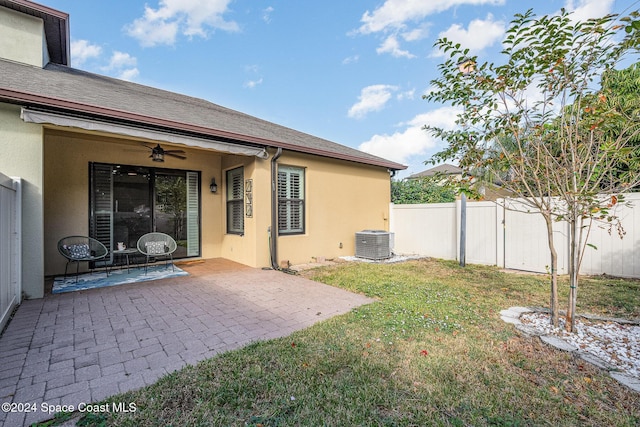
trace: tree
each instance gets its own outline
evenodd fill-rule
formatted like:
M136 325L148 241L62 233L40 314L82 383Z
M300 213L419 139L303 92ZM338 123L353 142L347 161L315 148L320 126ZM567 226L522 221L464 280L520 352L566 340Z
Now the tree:
M435 90L424 96L426 100L465 107L457 119L458 129L450 130L425 125L431 134L447 142L447 147L433 157L433 161L458 160L460 167L469 170L482 168L501 175L503 187L519 197L529 211L540 213L545 220L551 264L550 304L552 324L558 325L557 251L553 239L553 223L559 220L569 223L569 258L570 292L566 323L567 329L573 330L578 286L578 274L592 224L600 220L622 235L623 230L615 213L616 206L623 201L623 193L640 183L640 160L634 156L633 141L638 137L637 114L632 118L607 104L609 93L599 90L597 82L601 75L611 73L626 55L637 55L640 29L637 10L624 19L614 15L576 23L564 9L559 15L538 17L530 10L514 17L503 43L504 64L481 63L464 48L445 38L438 40L435 45L449 57L439 68L441 76L431 82ZM474 66L465 65L466 72L460 72L458 64L469 64L470 60Z
M627 68L620 70L612 69L603 74L602 79L602 91L607 107L619 113L621 117L624 117L626 122L633 123L640 110L640 63L635 63ZM633 139L633 144L640 147L640 135L636 135ZM636 119L635 126L640 126L640 123Z
M610 137L615 138L623 130L618 127L625 128L632 124L636 126L635 132L631 132L635 135L631 140L634 151L634 157L640 158L640 135L637 131L640 126L640 121L636 120L640 112L640 64L636 63L625 69L619 70L612 69L603 74L602 79L602 93L604 97L606 108L616 111L622 119L620 126L613 125L609 131ZM622 171L626 169L625 165L620 165L616 168Z
M455 189L449 184L442 180L436 181L436 179L428 177L399 181L391 181L391 202L398 204L442 203L455 201L456 195Z

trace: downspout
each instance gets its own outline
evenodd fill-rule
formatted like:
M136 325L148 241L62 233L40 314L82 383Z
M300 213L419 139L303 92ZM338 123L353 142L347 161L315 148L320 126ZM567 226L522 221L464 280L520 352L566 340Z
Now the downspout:
M276 163L282 152L282 148L278 147L277 151L271 159L271 210L270 245L271 265L273 269L278 270L279 268L277 261L277 218L277 168Z
M399 170L392 169L388 169L388 171L390 175L389 187L390 193L390 199L388 217L388 222L387 227L388 231L392 232L393 210L394 201L393 200L393 178L397 175L398 171Z

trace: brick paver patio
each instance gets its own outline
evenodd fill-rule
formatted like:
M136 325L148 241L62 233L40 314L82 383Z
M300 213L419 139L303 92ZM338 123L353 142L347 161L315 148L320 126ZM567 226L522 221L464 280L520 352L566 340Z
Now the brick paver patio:
M28 404L32 412L0 412L0 424L7 426L20 426L48 419L53 415L40 410L51 405L75 405L99 401L111 395L139 388L153 383L163 375L226 351L238 348L251 342L283 336L371 301L363 296L280 272L250 268L220 259L181 267L189 272L189 276L136 284L46 296L42 299L24 301L0 339L0 403Z

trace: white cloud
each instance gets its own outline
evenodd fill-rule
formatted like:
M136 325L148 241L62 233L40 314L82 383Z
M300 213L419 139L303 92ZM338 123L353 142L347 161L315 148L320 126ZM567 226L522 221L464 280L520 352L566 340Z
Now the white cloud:
M245 74L248 75L247 79L243 85L244 88L252 89L259 85L263 84L263 79L260 73L260 66L256 64L246 65L244 68Z
M250 80L246 82L245 82L243 86L246 88L252 89L259 85L263 83L263 78L261 78L257 80Z
M354 55L349 57L348 57L343 60L342 63L346 65L347 64L355 63L359 61L359 55Z
M145 16L136 20L125 28L128 35L137 39L142 46L148 47L162 44L173 45L175 41L178 31L178 22L167 22L160 20L155 20L151 17L152 11L146 6Z
M263 13L262 18L264 22L269 23L271 22L271 15L274 11L274 8L270 6L263 10Z
M75 40L71 42L71 56L74 66L82 66L86 61L90 59L99 57L102 53L102 49L100 46L92 44L86 40Z
M94 72L98 72L124 80L131 81L138 77L140 73L137 67L137 59L129 54L115 50L108 59L105 59L103 49L98 45L93 44L86 40L75 40L71 42L71 57L73 66L79 68Z
M361 19L362 25L357 31L363 34L367 34L402 28L410 21L419 21L430 15L463 5L481 5L485 4L498 5L504 4L505 0L386 0L383 4L372 12L366 10Z
M228 10L228 5L231 0L160 0L157 10L146 5L144 15L125 27L127 34L137 39L142 46L154 46L162 44L173 45L179 33L189 37L196 36L207 37L210 30L218 29L231 32L239 30L239 26L233 21L227 21L222 17Z
M110 69L116 69L131 66L135 66L137 63L137 59L129 54L124 52L114 51L110 60L108 67Z
M372 12L366 10L361 19L362 25L356 30L352 31L351 34L357 33L362 34L382 33L387 35L383 42L377 49L378 54L388 53L395 57L412 58L416 56L401 47L399 37L408 42L419 40L427 37L429 24L423 20L428 16L463 5L482 5L486 4L495 5L504 4L505 0L386 0L383 4Z
M135 79L139 75L139 71L137 68L137 59L129 54L118 51L114 51L107 65L103 66L101 69L108 74L113 75L120 79L130 81Z
M423 39L427 37L429 33L429 27L427 24L423 24L421 27L412 29L401 33L402 38L407 41L415 41Z
M408 99L410 100L415 99L415 89L412 89L407 91L399 93L397 96L397 99L400 100Z
M391 135L375 135L369 140L359 145L358 149L365 152L400 163L407 164L412 157L423 156L431 149L437 146L439 141L432 137L423 127L428 124L434 126L442 127L446 129L452 129L456 126L455 121L456 117L460 112L459 108L449 107L443 107L430 112L418 115L408 122L400 124L406 128L401 131L396 132ZM425 158L420 160L429 160Z
M568 11L573 12L571 18L576 21L585 21L591 18L599 18L613 11L614 0L566 0L565 7Z
M380 111L391 98L393 93L398 89L396 86L386 85L371 85L362 89L359 97L359 101L350 108L348 112L348 117L355 118L362 118L372 111Z
M390 53L392 56L397 57L415 58L415 55L411 54L409 51L400 49L400 45L397 39L396 35L390 35L382 44L376 51L379 54L386 53Z
M446 38L454 42L458 43L476 53L486 48L503 39L505 34L506 28L504 21L495 21L490 13L485 20L475 19L469 23L468 30L457 24L452 24L449 28L438 35L438 38ZM443 56L442 52L436 51L433 56Z
M137 78L139 74L139 70L138 69L134 67L135 68L126 69L121 72L120 73L118 77L119 79L127 81L132 81L136 79L134 78Z

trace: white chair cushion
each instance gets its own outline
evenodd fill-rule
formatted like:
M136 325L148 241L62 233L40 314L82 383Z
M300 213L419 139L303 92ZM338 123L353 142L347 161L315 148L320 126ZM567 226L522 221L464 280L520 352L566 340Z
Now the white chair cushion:
M90 249L88 244L72 244L74 245L69 245L64 248L68 251L70 257L74 259L82 259L89 258L91 255Z

